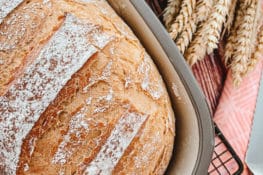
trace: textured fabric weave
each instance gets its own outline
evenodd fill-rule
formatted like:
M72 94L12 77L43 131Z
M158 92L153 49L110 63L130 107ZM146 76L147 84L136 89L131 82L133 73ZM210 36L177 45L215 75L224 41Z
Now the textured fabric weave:
M245 175L251 174L250 173L244 161L246 153L248 146L250 135L256 103L262 70L263 68L263 58L257 66L254 71L248 74L244 79L242 83L238 88L234 87L232 82L231 72L228 72L223 91L221 95L220 99L214 118L214 120L217 124L234 149L241 159L244 165L244 170L242 174Z

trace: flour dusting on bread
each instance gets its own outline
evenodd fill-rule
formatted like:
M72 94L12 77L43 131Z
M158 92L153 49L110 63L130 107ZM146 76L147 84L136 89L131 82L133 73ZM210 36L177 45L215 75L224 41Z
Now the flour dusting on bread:
M69 128L68 132L64 136L62 142L61 142L55 155L52 160L52 163L65 164L66 162L69 158L77 149L77 147L69 147L67 146L69 143L75 145L82 144L80 143L84 141L81 138L81 131L82 129L84 133L88 131L89 127L89 126L88 122L84 120L87 109L83 108L70 120ZM73 138L77 138L77 140L75 139Z
M1 24L4 18L14 9L24 0L1 0L0 3L0 24Z
M79 174L163 174L169 162L172 153L175 131L174 116L166 88L156 66L133 32L113 10L106 0L36 0L12 1L0 0L0 4L6 3L5 12L0 14L0 133L0 174L13 175L57 174L62 175Z
M152 82L153 78L151 77L149 77L151 72L152 72L151 64L149 60L150 60L150 58L148 54L145 54L145 56L143 62L139 65L138 69L138 73L142 74L143 76L142 82L141 84L141 88L145 91L149 93L154 99L159 99L163 94L163 90L164 92L160 79L156 81Z
M100 151L95 158L88 166L85 171L85 173L90 174L111 174L112 171L122 156L124 152L131 142L137 133L143 123L147 118L147 116L146 115L126 111L120 118L118 122L111 133L106 142L102 147Z
M0 147L4 161L0 161L10 166L6 168L6 172L10 174L14 174L20 153L20 148L22 144L22 141L28 133L41 114L53 100L54 100L58 93L76 71L80 69L83 65L97 50L93 45L86 40L87 34L93 30L96 30L96 27L88 23L84 23L72 15L68 14L63 25L54 35L41 51L36 59L25 71L22 77L18 79L16 83L10 87L5 96L0 97L0 114L1 118L0 125ZM105 34L101 34L102 37L105 45Z

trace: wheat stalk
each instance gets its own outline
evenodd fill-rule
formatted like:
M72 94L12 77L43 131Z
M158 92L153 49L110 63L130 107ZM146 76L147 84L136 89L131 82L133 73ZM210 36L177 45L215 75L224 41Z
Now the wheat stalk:
M261 24L261 14L262 16L261 9L261 3L257 1L256 4L256 9L253 27L253 31L251 35L251 56L249 57L248 64L248 70L252 70L251 64L250 63L254 61L254 60L253 56L256 50L257 39L257 35L259 32L259 31Z
M184 55L186 60L190 66L191 66L197 62L199 60L203 59L206 53L206 49L205 44L203 38L204 38L205 26L206 23L201 23L194 36L194 38L192 42L191 42L189 47Z
M232 73L234 84L238 86L242 80L243 75L247 72L248 66L248 61L251 55L252 47L252 43L253 39L252 39L254 28L254 23L255 21L257 4L258 0L253 0L251 4L248 4L244 2L240 2L240 6L244 6L245 11L244 16L240 25L240 26L237 31L237 38L238 38L237 42L237 46L234 51L231 65L230 66Z
M254 3L254 0L240 0L240 2L244 4L246 6L248 6Z
M182 33L176 42L176 44L179 50L182 54L184 54L185 50L188 46L191 40L192 40L192 36L193 34L196 30L196 26L195 19L197 17L192 17L191 20L190 18L188 23L184 28L184 29ZM194 16L196 16L195 14Z
M257 42L257 35L259 31L261 24L262 19L261 18L262 14L261 3L258 1L254 2L256 3L256 9L253 28L252 37L252 52L255 52L255 46Z
M201 0L197 1L196 9L195 11L197 18L197 23L200 22L206 21L207 18L209 14L213 4L213 0Z
M181 9L178 15L175 19L172 25L171 26L171 30L170 34L173 39L175 40L177 38L178 34L182 32L183 28L188 22L189 17L191 16L196 5L196 0L183 0L181 5Z
M221 29L226 17L230 4L230 0L218 0L214 5L213 7L214 11L210 14L208 18L200 27L197 31L193 40L186 52L185 56L189 64L192 65L198 60L200 60L204 58L208 50L208 53L215 48L217 48L218 39L220 38Z
M178 14L181 3L181 0L168 0L168 4L164 11L163 18L165 25L168 31L170 31L171 27L171 24L176 15Z
M224 59L224 63L226 67L230 67L229 66L231 62L232 55L234 50L234 46L236 42L236 38L237 40L236 36L235 25L234 28L231 30L230 35L227 40L227 42L225 48ZM236 20L235 24L239 23Z
M232 2L229 8L229 13L228 11L227 19L224 25L224 30L223 28L222 37L226 32L229 33L234 20L235 13L237 4L237 0L232 0Z
M205 35L207 38L206 42L207 52L209 54L213 52L213 50L217 48L218 47L218 43L220 36L222 28L222 26L226 20L226 17L228 13L232 0L219 0L214 6L213 10L214 10L207 22L208 23L206 26Z
M260 22L257 23L259 27L260 28L256 27L259 30L254 33L257 33L257 37L255 50L251 57L251 59L249 61L248 67L248 71L249 71L253 70L255 66L258 62L259 60L263 55L263 27L262 23L260 26L261 21L262 20L259 20ZM257 15L259 16L262 16L262 14L262 12L260 13L261 15Z
M248 66L248 71L249 71L253 70L256 64L258 63L259 59L262 59L263 53L263 27L261 27L261 28L258 35L257 40L257 46L254 53L253 54L250 62Z
M198 23L202 21L206 20L212 5L212 1L210 0L204 0L202 1L198 1L196 5L196 10L195 8L194 12L188 22L183 28L183 31L176 42L180 52L183 54L188 46L192 39L192 37L196 30L197 26Z
M227 42L225 47L224 62L227 67L231 66L230 65L234 50L234 48L238 47L237 44L237 39L238 41L237 35L237 31L241 23L243 16L244 18L244 13L245 9L243 8L247 7L243 5L238 7L236 14L234 25L231 30L230 33L230 34L227 39Z

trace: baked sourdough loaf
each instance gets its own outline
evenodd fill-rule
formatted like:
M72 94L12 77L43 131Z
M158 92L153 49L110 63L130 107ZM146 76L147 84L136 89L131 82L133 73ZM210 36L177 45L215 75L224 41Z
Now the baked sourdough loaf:
M137 174L163 174L169 162L172 152L175 133L175 121L169 98L163 81L155 65L138 40L127 26L104 0L0 0L0 175L24 174L42 175L115 174Z

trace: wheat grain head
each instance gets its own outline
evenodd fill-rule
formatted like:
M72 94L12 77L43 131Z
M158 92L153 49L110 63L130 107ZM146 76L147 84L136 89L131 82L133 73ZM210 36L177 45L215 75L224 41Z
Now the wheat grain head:
M232 0L232 3L230 5L229 10L226 21L224 25L224 30L223 28L222 36L226 34L224 33L229 33L231 28L233 24L234 19L237 5L237 0Z
M194 35L193 41L190 43L189 47L186 51L184 55L186 60L189 64L191 66L197 62L197 61L202 59L204 58L206 53L206 49L205 45L204 40L203 41L205 28L206 23L201 23L198 27L198 28L195 34Z
M231 66L230 67L232 71L232 75L234 82L234 84L238 86L242 80L242 78L247 71L248 67L248 61L251 55L252 47L252 40L254 27L255 18L256 16L257 0L252 0L251 4L243 3L241 2L240 6L245 6L246 11L244 12L244 16L240 25L240 28L238 28L237 33L237 46L234 50Z
M197 26L198 23L205 20L207 17L210 11L212 5L212 1L210 0L205 0L201 1L198 1L195 8L194 12L186 25L183 27L183 31L179 37L176 41L176 45L177 45L181 53L184 54L185 50L188 46L192 39L192 37L196 30Z
M183 28L188 22L189 17L192 15L193 11L195 8L196 4L196 0L183 0L181 4L181 8L179 13L177 17L175 19L171 26L170 36L175 40L177 38L178 34L182 32Z
M195 12L197 17L197 23L202 22L207 20L207 18L211 11L211 9L213 5L213 0L199 0L198 2L197 0L196 8Z
M184 54L185 50L188 46L190 42L192 39L193 34L196 30L196 26L195 19L197 17L192 17L189 21L185 27L184 25L184 29L182 33L176 42L176 44L178 47L179 51L183 54Z
M168 2L167 6L164 11L163 18L165 25L168 31L172 30L171 29L171 24L174 18L175 18L179 11L181 3L181 0L168 0Z
M252 55L251 59L248 66L248 71L252 71L257 63L258 63L259 59L262 59L263 55L263 26L262 24L258 32L257 38L257 42L256 42L257 44L255 50L255 51Z
M230 31L230 35L228 36L225 48L224 61L226 67L229 67L231 62L234 50L237 46L237 39L238 41L237 35L237 31L240 26L242 19L243 18L245 14L244 13L246 9L243 9L247 6L242 5L241 7L239 3L236 14L234 21L234 24L231 30Z
M218 2L214 5L213 9L214 9L209 18L207 23L209 24L207 25L206 26L205 35L207 38L206 42L207 52L209 54L213 52L213 50L217 48L222 28L223 25L226 20L226 16L228 13L232 0L218 0Z

